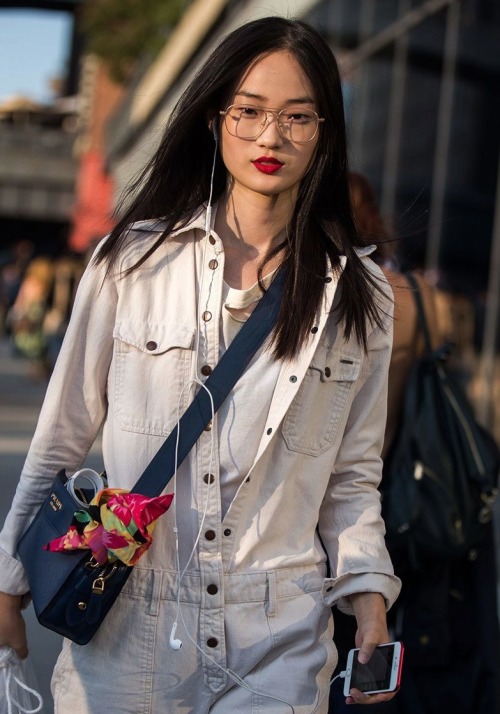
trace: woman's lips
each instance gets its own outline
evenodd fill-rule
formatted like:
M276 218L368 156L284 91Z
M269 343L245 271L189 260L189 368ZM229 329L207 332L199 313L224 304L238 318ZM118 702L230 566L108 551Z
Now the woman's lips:
M268 174L272 174L278 171L284 164L275 158L263 156L251 162L260 172Z

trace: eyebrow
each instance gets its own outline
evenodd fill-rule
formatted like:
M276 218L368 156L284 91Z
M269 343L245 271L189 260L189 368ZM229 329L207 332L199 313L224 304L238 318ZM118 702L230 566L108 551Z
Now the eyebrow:
M244 90L240 90L235 93L235 96L240 96L259 101L263 102L268 101L266 97ZM288 99L285 103L285 105L300 104L315 104L314 99L308 96L303 96L301 97Z

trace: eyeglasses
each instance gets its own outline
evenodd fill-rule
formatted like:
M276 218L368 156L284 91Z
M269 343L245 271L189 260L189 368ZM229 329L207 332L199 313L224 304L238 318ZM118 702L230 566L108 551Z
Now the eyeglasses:
M232 135L244 140L255 140L261 135L274 119L276 119L279 133L282 138L296 143L307 143L314 139L318 131L319 124L326 120L319 117L315 111L298 107L288 107L279 111L242 104L229 105L225 111L220 111L220 115L224 117L226 129Z

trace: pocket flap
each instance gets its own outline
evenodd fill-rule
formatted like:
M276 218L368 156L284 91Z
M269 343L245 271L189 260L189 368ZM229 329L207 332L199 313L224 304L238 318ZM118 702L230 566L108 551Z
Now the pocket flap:
M341 356L324 365L314 364L313 367L321 372L321 381L326 382L354 382L358 377L360 369L360 359L349 356Z
M113 333L115 339L135 347L148 354L155 355L161 354L171 349L176 348L188 349L192 347L196 328L181 324L167 323L148 323L140 321L127 320L116 323Z

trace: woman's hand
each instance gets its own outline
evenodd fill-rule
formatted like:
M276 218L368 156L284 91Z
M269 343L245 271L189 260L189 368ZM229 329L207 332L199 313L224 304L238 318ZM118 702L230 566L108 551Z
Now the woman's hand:
M28 656L28 649L26 635L26 631L24 619L21 613L21 596L15 596L0 592L0 646L11 646L22 660Z
M355 639L356 647L361 648L358 657L360 664L366 664L371 657L376 646L389 641L389 636L387 627L385 602L383 596L378 593L358 593L350 597L357 623L357 630ZM375 704L388 701L394 697L396 692L367 695L358 690L353 688L346 700L346 704Z

